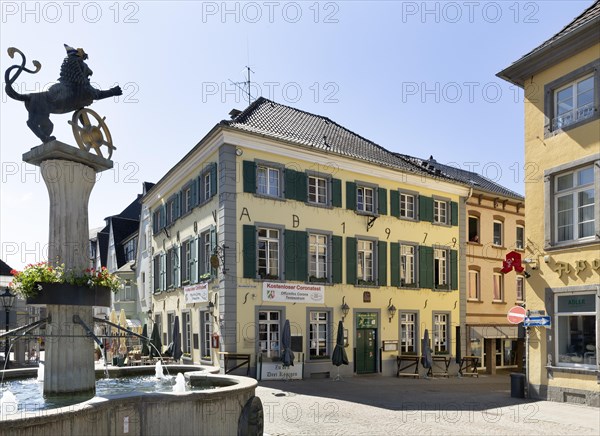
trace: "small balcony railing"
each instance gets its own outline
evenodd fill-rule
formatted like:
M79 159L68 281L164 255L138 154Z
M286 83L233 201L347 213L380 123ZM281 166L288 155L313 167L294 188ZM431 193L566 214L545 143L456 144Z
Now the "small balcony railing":
M582 121L592 117L596 109L593 103L590 103L586 105L579 108L574 109L559 116L554 118L552 121L552 131L564 128L576 122Z

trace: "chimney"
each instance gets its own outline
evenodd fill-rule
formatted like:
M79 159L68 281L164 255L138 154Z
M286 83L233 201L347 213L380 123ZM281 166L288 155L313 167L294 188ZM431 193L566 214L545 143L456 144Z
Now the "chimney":
M236 118L238 115L242 113L243 112L239 110L234 108L229 113L229 114L231 118L232 119Z

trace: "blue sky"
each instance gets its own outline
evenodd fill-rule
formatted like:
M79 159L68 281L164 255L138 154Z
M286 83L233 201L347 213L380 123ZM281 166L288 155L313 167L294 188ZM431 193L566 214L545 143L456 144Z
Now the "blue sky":
M196 2L192 1L78 2L1 2L0 37L0 69L4 72L13 62L5 52L12 45L43 64L39 74L20 76L16 88L24 93L39 90L56 80L64 54L63 43L86 49L96 86L105 89L117 83L123 88L124 96L95 103L91 108L105 117L117 149L113 156L115 169L101 174L90 199L90 227L102 226L104 217L119 212L140 193L142 181L155 182L233 108L243 109L247 104L244 94L230 82L244 82L246 65L252 66L253 96L263 95L280 103L325 116L390 150L422 157L434 156L438 161L475 171L523 194L523 92L495 77L496 73L562 29L593 2L585 1L413 2L387 1L287 2ZM25 125L27 114L22 104L5 96L3 79L0 107L0 162L2 167L0 193L0 257L13 267L44 259L48 232L48 195L39 173L21 161L21 155L40 142ZM54 134L61 141L74 144L68 115L53 115Z

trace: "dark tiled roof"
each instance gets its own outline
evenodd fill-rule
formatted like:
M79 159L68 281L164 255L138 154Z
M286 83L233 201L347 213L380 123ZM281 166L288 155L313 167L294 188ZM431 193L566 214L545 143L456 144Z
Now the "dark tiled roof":
M10 276L12 268L8 265L2 260L0 258L0 276Z
M476 190L484 191L490 193L509 197L517 200L524 201L524 197L517 193L506 188L479 174L439 163L432 158L425 160L420 158L407 155L398 154L396 155L420 167L429 172L434 173L438 170L445 176L453 179L457 181L471 186Z
M424 174L422 169L404 160L377 144L343 127L326 117L313 114L268 100L261 96L232 120L223 120L220 124L244 131L255 133L313 148L325 152L343 156L403 171Z
M536 53L546 47L562 38L567 36L591 21L600 17L600 0L598 0L567 25L559 32L549 39L522 57L521 60ZM516 62L522 61L520 60Z

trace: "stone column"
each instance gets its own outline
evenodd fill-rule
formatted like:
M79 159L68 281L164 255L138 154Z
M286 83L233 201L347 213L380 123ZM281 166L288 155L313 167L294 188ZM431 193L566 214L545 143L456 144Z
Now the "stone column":
M89 198L96 179L96 173L112 167L113 162L56 141L34 148L23 156L24 161L40 166L42 175L48 189L50 204L48 263L56 265L64 264L65 272L80 276L89 266L88 246L89 242L88 209ZM95 393L94 343L81 326L73 322L73 317L77 314L87 326L93 329L93 306L77 305L47 304L47 313L51 320L46 329L48 336L45 342L44 395L86 393Z

